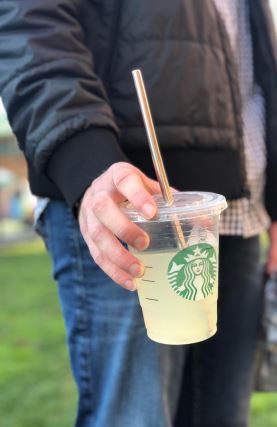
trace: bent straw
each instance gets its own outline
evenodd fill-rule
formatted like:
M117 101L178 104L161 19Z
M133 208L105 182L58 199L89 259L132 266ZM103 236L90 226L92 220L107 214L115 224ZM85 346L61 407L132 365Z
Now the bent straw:
M155 130L148 100L143 79L142 74L140 70L133 70L132 73L138 98L143 119L146 130L147 135L154 167L158 181L160 185L163 197L168 206L172 206L174 204L174 200L169 184L167 176L161 154ZM173 221L180 242L182 247L185 248L187 246L182 230L179 220L177 218Z

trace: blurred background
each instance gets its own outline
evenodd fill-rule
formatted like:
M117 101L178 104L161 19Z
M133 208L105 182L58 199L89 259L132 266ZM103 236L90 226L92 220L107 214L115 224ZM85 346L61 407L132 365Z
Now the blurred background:
M73 423L76 403L76 392L70 372L66 350L64 328L59 308L55 285L51 277L51 264L42 242L35 234L32 227L34 206L36 202L35 197L30 194L27 179L25 162L17 146L15 138L9 126L3 106L0 99L0 277L0 299L1 303L0 324L0 427L70 427ZM277 427L277 393L254 393L251 406L251 427ZM277 29L277 0L270 0L275 21ZM262 242L265 254L267 238L263 235Z

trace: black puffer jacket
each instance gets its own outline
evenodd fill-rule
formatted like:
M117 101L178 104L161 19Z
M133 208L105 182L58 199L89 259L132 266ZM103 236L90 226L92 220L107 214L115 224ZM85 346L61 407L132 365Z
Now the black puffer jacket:
M242 138L240 100L235 68L229 43L222 22L211 0L5 0L0 3L0 87L10 122L27 159L32 191L38 195L66 199L69 205L73 205L93 179L114 162L127 159L148 173L153 174L143 126L131 76L131 69L141 68L145 78L159 139L164 155L171 183L181 189L211 190L225 194L229 198L238 198L247 193ZM276 53L274 46L274 37L265 0L251 0L251 15L254 38L257 78L264 91L267 109L268 185L270 200L277 196L277 108ZM273 203L270 207L271 214L277 219L277 207Z

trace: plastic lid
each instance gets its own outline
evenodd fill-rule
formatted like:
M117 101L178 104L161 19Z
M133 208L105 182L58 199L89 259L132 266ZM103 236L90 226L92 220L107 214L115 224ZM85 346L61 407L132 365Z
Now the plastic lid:
M227 206L226 200L224 196L219 194L206 192L178 192L173 193L174 201L174 205L168 206L161 195L154 196L158 209L157 215L150 221L157 221L161 222L166 221L170 221L173 219L183 219L197 217L204 215L219 215ZM129 217L132 222L148 222L148 220L138 214L134 208L128 201L122 204L122 211Z

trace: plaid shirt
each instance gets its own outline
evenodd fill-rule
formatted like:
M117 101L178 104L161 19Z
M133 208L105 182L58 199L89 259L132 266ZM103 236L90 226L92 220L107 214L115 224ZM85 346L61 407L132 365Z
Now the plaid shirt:
M265 181L266 156L265 141L265 108L263 95L259 86L255 83L249 13L248 0L213 0L225 24L226 29L229 36L237 67L242 103L243 132L246 167L248 185L251 193L250 199L244 198L228 202L228 209L222 213L220 228L220 233L226 235L240 235L246 237L257 235L267 228L270 224L270 220L264 206L263 197Z

